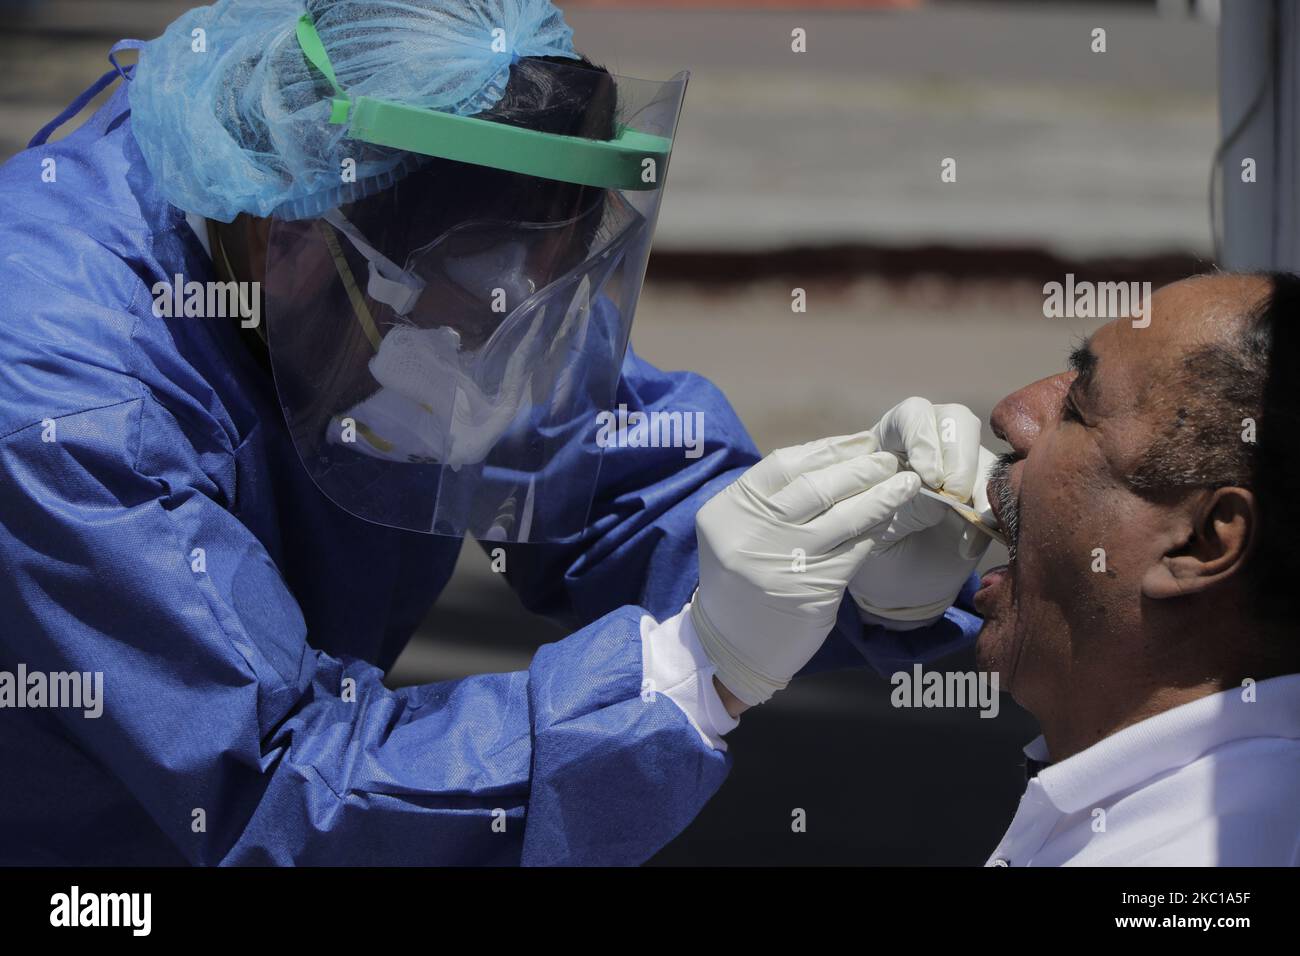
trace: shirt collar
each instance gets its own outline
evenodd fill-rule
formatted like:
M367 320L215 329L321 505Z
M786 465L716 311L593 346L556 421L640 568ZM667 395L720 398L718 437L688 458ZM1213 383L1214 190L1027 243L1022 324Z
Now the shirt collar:
M1027 773L1038 781L1047 797L1062 813L1074 813L1131 788L1159 774L1178 769L1212 749L1235 740L1257 737L1300 739L1300 673L1264 679L1253 686L1253 700L1245 700L1245 688L1237 687L1181 705L1118 731L1072 757L1054 764L1047 764L1048 754L1043 736L1037 738L1024 748Z

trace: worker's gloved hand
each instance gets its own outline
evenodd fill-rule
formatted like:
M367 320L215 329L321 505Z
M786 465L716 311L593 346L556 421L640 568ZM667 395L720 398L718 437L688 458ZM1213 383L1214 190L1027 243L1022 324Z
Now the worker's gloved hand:
M897 455L877 451L878 440L869 431L775 451L703 506L696 518L701 582L691 605L691 618L702 645L717 669L717 679L746 705L760 704L785 685L813 656L831 630L848 583L895 512L914 497L921 484L918 475L900 471Z
M848 587L865 622L897 629L922 627L938 619L951 604L985 552L990 539L942 503L918 494L899 509ZM923 398L909 398L888 412L871 431L881 449L902 457L904 466L916 472L928 487L951 494L987 514L986 480L996 456L980 446L980 421L968 408L958 404L933 405Z

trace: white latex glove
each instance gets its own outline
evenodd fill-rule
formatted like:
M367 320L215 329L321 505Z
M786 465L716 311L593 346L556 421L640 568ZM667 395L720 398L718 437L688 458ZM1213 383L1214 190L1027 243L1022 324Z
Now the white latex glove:
M878 547L869 555L848 587L865 622L901 630L924 626L939 618L950 605L983 555L990 539L940 502L918 495L902 507L879 536ZM888 412L872 430L882 450L895 453L932 488L950 493L986 515L989 511L985 485L996 456L980 446L980 420L962 404L933 405L923 398L909 398Z
M782 688L813 656L831 630L848 583L875 542L873 537L920 488L918 475L899 471L896 455L877 451L877 439L869 431L775 451L704 505L695 519L699 546L700 583L691 606L692 623L721 683L745 704L757 705Z

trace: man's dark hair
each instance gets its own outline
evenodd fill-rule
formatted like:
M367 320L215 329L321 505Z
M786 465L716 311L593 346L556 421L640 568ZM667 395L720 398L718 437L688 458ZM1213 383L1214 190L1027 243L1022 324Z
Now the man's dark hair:
M1259 620L1279 624L1293 620L1292 591L1300 580L1300 551L1294 544L1300 528L1300 383L1291 378L1300 368L1300 275L1280 272L1255 273L1269 284L1269 292L1242 317L1239 332L1193 350L1182 362L1176 385L1186 397L1168 428L1155 439L1139 466L1127 477L1135 489L1155 493L1194 487L1238 486L1253 490L1259 509L1258 540L1247 570L1253 608Z

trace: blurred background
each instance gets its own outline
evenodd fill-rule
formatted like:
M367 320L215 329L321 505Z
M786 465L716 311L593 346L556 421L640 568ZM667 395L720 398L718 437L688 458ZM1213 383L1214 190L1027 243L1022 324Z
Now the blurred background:
M619 74L661 79L685 68L692 73L646 288L633 331L633 347L661 367L699 371L725 390L762 450L870 427L884 410L911 394L968 405L984 419L1001 395L1062 368L1067 348L1098 323L1043 318L1042 285L1072 272L1081 279L1165 282L1211 268L1210 169L1219 139L1216 2L951 2L593 0L562 3L581 51ZM745 718L728 740L736 762L730 780L692 826L653 861L666 864L981 864L1009 824L1024 784L1020 748L1038 733L1033 721L1005 696L997 719L980 719L976 711L893 709L886 680L863 670L805 678ZM119 37L152 38L189 5L185 0L0 0L0 55L10 75L0 92L0 160L23 148L29 137L107 68L106 51ZM479 548L467 542L454 580L390 676L394 686L526 667L535 648L564 634L522 610ZM807 290L807 313L791 313L791 289ZM957 159L957 182L940 182L940 162ZM795 807L807 811L807 833L790 832ZM1106 29L1106 53L1091 52L1092 30ZM794 29L806 30L806 52L791 51ZM942 666L971 669L973 657L959 655Z

